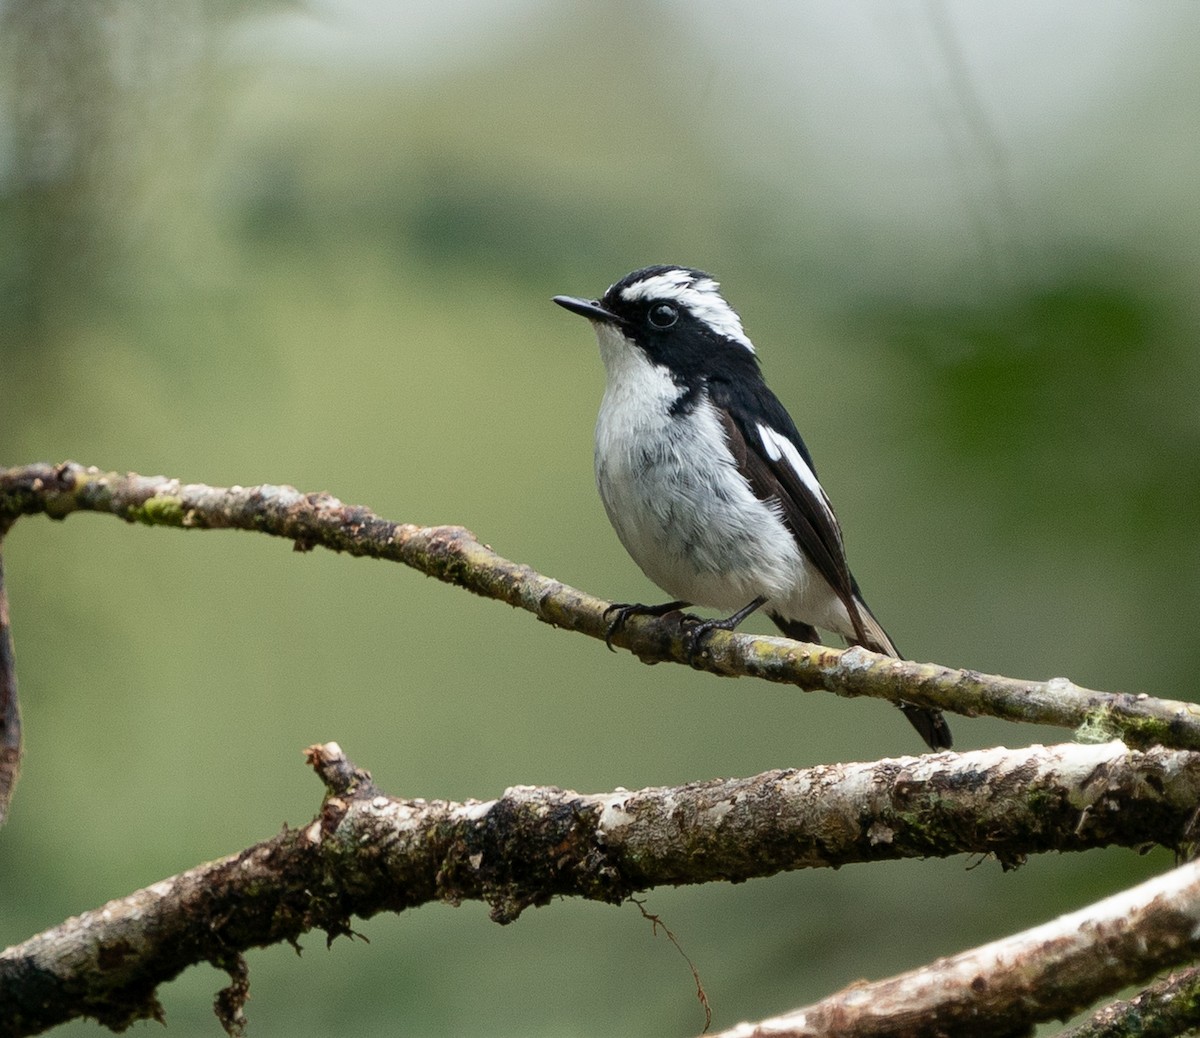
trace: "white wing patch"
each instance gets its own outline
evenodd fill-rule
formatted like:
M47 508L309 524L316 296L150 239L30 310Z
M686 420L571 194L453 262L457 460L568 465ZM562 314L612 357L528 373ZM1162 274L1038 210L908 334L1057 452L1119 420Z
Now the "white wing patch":
M675 269L646 278L624 288L620 296L628 302L643 300L667 300L676 302L690 311L693 316L705 323L717 333L738 343L754 354L755 348L745 333L738 315L719 293L719 284L709 277L697 278L693 272L682 269Z
M777 462L784 458L801 481L833 517L832 507L824 491L811 468L806 462L794 444L785 436L766 425L758 423L756 428L765 451L769 459Z

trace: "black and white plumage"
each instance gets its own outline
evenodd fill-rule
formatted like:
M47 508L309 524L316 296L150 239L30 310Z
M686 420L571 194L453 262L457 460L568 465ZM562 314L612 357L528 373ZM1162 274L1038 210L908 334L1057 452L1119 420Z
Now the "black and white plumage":
M691 631L697 637L714 627L731 629L760 606L789 637L815 643L818 627L877 652L899 657L896 647L867 606L847 564L839 523L817 478L812 459L789 414L763 380L755 350L737 314L719 293L717 281L701 271L677 266L652 266L633 272L612 285L598 301L558 295L554 302L592 321L608 379L595 429L595 473L601 498L621 542L646 575L677 600L664 606L617 606L615 626L636 612L658 614L695 604L732 613L726 620L697 622ZM950 729L939 711L902 704L901 709L933 750L951 746Z

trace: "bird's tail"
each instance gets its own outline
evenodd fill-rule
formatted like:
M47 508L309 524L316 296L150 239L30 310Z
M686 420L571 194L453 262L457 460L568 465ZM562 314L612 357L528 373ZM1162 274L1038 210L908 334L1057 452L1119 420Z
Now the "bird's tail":
M897 704L899 708L933 751L946 750L952 748L952 735L948 724L940 710L920 707L902 701Z
M846 638L851 643L899 659L903 658L890 638L860 596L855 595L853 601L855 615L851 616L855 631L854 636ZM897 705L930 748L935 751L952 748L952 735L948 724L940 710L921 707L901 701ZM770 617L785 635L799 641L819 644L820 640L815 627L771 613Z

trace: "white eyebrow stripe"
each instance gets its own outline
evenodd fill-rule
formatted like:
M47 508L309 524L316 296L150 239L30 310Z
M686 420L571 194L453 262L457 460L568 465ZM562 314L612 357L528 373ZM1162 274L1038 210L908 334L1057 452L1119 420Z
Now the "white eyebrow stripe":
M756 428L769 460L777 462L783 458L818 502L833 516L832 507L824 491L811 468L805 461L796 446L785 436L768 426L758 422Z
M719 334L735 341L754 354L755 348L745 333L738 315L719 293L719 283L708 277L696 279L691 272L677 268L636 282L621 290L621 298L628 302L654 299L671 300L680 304Z

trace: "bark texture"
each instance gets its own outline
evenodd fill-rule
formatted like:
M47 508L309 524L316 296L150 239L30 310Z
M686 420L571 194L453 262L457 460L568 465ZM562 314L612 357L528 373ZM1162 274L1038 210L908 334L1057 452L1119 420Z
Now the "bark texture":
M162 1016L155 989L194 963L211 962L232 976L218 1005L226 1027L237 1030L249 980L242 952L323 929L330 938L351 933L351 919L433 902L485 901L497 923L513 922L526 908L566 895L616 903L653 886L744 880L787 870L914 856L991 852L1009 865L1038 850L1082 849L1114 843L1139 846L1169 837L1171 843L1189 839L1200 788L1200 755L1179 751L1131 751L1119 743L994 750L770 772L748 778L586 795L550 787L513 787L491 801L406 800L385 795L331 743L309 749L307 757L327 786L320 813L307 827L286 830L238 854L210 862L77 917L0 953L0 1036L29 1035L78 1016L91 1016L118 1030L139 1019ZM1145 917L1154 930L1145 969L1184 962L1192 944L1172 942L1163 916ZM1088 963L1101 995L1136 979L1127 956L1103 971ZM962 969L932 965L929 975L961 980ZM901 1021L913 1014L895 999ZM1008 969L998 957L992 965L1003 975ZM1137 929L1122 954L1132 955ZM948 1008L949 1021L966 1009Z

